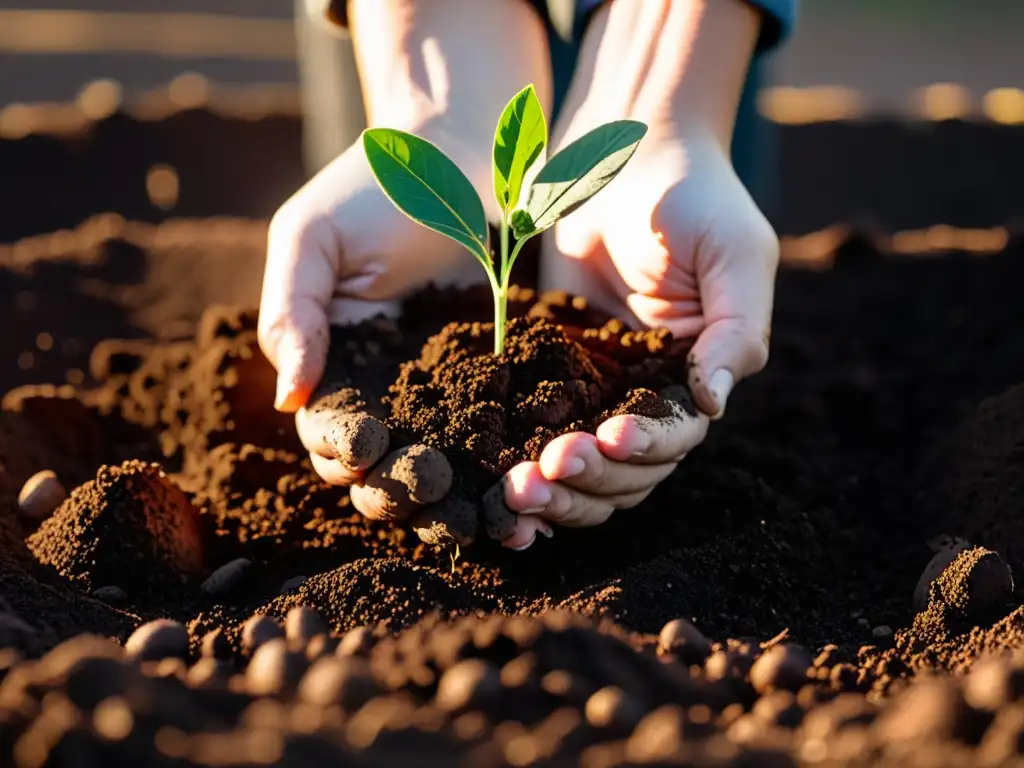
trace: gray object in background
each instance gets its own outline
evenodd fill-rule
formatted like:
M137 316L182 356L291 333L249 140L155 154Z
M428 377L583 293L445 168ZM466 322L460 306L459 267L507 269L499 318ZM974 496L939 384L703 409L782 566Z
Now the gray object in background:
M367 124L351 36L346 31L335 28L309 10L310 0L295 0L294 9L303 120L303 154L307 174L312 176L354 142Z

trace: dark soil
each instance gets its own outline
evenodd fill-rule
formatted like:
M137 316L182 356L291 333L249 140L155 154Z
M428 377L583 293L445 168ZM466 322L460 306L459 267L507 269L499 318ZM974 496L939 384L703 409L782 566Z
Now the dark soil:
M449 476L455 479L442 505L427 510L433 524L430 540L471 542L486 530L490 538L499 540L511 534L515 522L495 484L517 463L538 459L544 446L559 435L575 431L594 431L600 422L616 414L634 414L654 420L697 414L685 386L688 344L662 330L630 331L621 321L596 313L581 300L557 292L536 297L533 291L515 289L511 295L504 353L494 356L490 293L484 287L469 294L428 291L409 300L400 325L378 319L355 329L335 329L325 379L310 405L314 411L351 409L380 415L390 432L389 451L422 444L442 451L448 464L436 467L447 485ZM414 482L427 483L434 479L426 470L404 480L394 468L389 477L402 485L389 495L400 494ZM434 320L438 307L457 307L458 319L438 329ZM376 433L354 438L377 441Z
M1015 237L999 255L889 256L860 236L842 244L830 269L783 268L779 277L772 358L765 372L737 388L725 418L645 503L592 530L561 530L521 554L476 544L453 563L450 549L424 545L406 527L363 521L342 489L325 486L312 471L288 418L272 411L274 374L255 344L255 311L224 305L209 307L193 330L187 324L216 299L247 304L259 277L265 224L219 221L146 227L105 218L82 229L0 250L0 303L5 313L3 390L0 442L0 764L29 768L70 765L773 765L1000 766L1019 758L1024 730L1024 616L1012 578L1020 575L1024 548L1016 501L1024 496L1018 428L1024 411L1023 242ZM474 496L501 471L460 440L472 387L414 409L415 393L439 395L416 360L446 359L436 370L459 371L458 350L489 352L489 295L472 293L444 303L454 324L437 337L437 296L428 295L394 328L381 325L339 337L333 353L362 390L382 393L396 379L405 384L384 404L394 434L429 438L453 456ZM637 370L618 329L556 348L584 351L558 380L598 384L552 424L544 424L543 378L529 363L583 322L572 302L523 294L513 335L532 351L509 374L501 408L522 415L487 433L509 462L537 449L519 423L560 431L635 401L627 390L681 381L680 350L638 345ZM41 524L18 518L17 497L24 481L44 468L55 471L69 498ZM952 553L913 610L914 587L936 552ZM466 381L487 389L498 378L479 361ZM354 365L372 339L381 344L376 364ZM940 535L968 540L949 551ZM454 418L438 421L444 398Z

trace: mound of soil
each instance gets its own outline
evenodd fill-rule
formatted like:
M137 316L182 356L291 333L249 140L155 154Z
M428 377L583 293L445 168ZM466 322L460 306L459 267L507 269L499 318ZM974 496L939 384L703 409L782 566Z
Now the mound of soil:
M483 287L469 295L429 290L407 302L400 325L374 319L355 329L334 329L326 374L310 406L314 411L352 409L380 415L390 434L389 451L422 444L442 451L448 464L436 467L449 491L442 504L426 510L434 526L427 540L471 543L479 530L500 541L514 530L514 515L506 508L496 483L518 462L538 459L544 446L559 435L575 431L594 431L600 422L614 415L633 414L656 420L681 419L696 413L685 386L688 345L663 330L631 331L620 322L592 310L585 301L556 292L535 297L534 291L512 289L504 353L493 355L493 322L487 322L489 295ZM426 338L425 333L436 329L437 306L459 306L467 319L449 323ZM420 472L411 481L426 483L429 479ZM398 504L388 499L382 506L393 508Z
M893 258L860 239L845 244L832 270L782 269L770 365L731 398L729 414L645 503L592 530L562 531L521 554L477 546L453 562L451 549L425 545L403 526L369 522L353 511L346 490L326 485L313 473L289 418L272 411L274 375L255 342L255 311L227 306L210 307L193 333L179 340L110 339L92 351L89 385L19 387L6 395L0 415L0 647L0 762L17 766L142 764L571 765L1002 765L1020 749L1024 622L1015 598L1013 545L994 524L973 538L978 502L951 493L941 525L915 483L934 447L984 399L1024 380L1023 307L1014 298L1024 272L1020 242L993 257ZM508 360L490 357L490 297L484 291L413 299L401 321L350 329L333 344L330 379L375 394L396 441L429 441L451 454L471 499L491 484L505 462L531 455L545 438L623 408L665 407L658 393L683 378L683 350L659 334L632 336L565 297L518 294ZM18 520L16 497L23 482L40 470L53 469L70 496L39 528ZM958 549L925 590L927 605L915 615L911 599L936 528L975 541ZM1015 461L1012 441L985 443L995 425L976 433L980 454L960 443L961 474L948 473L945 482L971 481L970 455L988 455L985 467ZM201 223L173 224L178 250L215 259L220 247ZM149 261L168 244L158 229L139 246ZM494 443L489 454L463 440L467 423ZM440 304L453 310L444 330L425 322ZM223 245L259 262L262 243ZM50 268L75 273L82 261L68 259Z

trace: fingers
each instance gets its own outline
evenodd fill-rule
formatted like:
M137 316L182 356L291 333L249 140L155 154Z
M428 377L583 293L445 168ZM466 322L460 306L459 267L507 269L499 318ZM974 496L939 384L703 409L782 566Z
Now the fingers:
M403 448L388 455L367 475L364 483L350 488L350 499L357 510L367 518L377 520L401 521L407 519L422 506L440 501L450 490L453 477L451 467L444 455L436 449L420 444Z
M365 474L361 471L347 467L338 460L325 457L318 453L310 452L309 457L314 470L324 481L332 485L351 486L361 481Z
M633 463L611 460L602 454L597 437L588 433L572 433L556 438L543 449L538 463L542 474L547 480L559 481L564 485L596 496L605 497L633 493L653 487L671 473L675 465L675 456L662 463Z
M257 334L261 348L278 373L275 409L293 413L306 402L323 373L329 344L328 307L335 285L337 270L336 258L340 249L330 241L332 228L317 224L315 219L301 213L301 207L291 201L283 206L273 218L268 233L268 247Z
M704 414L689 415L680 405L672 404L672 416L657 419L638 415L625 415L615 416L602 423L596 431L596 441L601 454L609 460L634 464L653 464L676 463L705 439L710 421Z
M506 476L502 485L504 502L508 509L518 514L520 523L524 517L537 516L551 523L568 527L589 527L604 523L615 510L629 508L641 502L654 489L654 484L635 492L601 496L584 492L560 482L547 479L538 462L524 462L513 468ZM538 496L548 499L540 508L536 506ZM516 534L522 529L517 525Z
M358 411L349 413L326 409L320 411L303 408L295 415L298 434L304 446L311 454L330 459L335 459L348 468L358 473L370 469L384 456L389 444L389 432L383 422L367 413Z
M779 256L778 240L767 221L756 211L741 235L727 244L723 243L710 256L699 272L705 326L690 353L690 387L699 408L713 418L721 417L732 389L739 381L761 370L768 361L775 277Z

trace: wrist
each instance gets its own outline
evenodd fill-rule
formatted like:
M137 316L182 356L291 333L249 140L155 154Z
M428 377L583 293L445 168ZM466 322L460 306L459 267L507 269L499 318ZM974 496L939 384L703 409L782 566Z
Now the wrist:
M729 146L740 98L760 27L760 13L743 0L692 0L683 3L672 0L646 0L642 3L610 3L602 8L588 32L581 55L581 71L592 70L583 93L570 94L570 102L575 96L577 110L601 120L629 118L648 123L652 143L664 134L697 140L714 139L722 149Z

